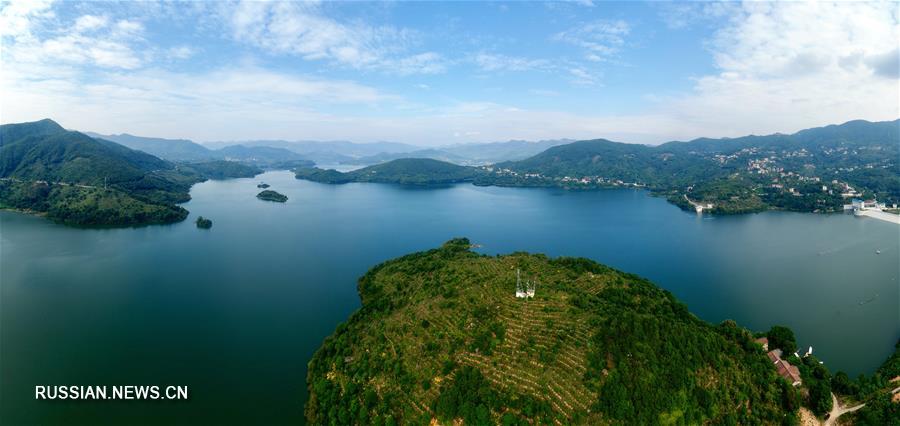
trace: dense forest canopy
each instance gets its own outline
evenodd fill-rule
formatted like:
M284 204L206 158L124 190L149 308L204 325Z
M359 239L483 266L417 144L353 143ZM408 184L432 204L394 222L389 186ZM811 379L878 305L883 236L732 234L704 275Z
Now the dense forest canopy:
M257 194L257 198L267 201L282 202L282 203L287 201L288 197L284 195L273 190L264 190Z
M328 337L309 363L307 417L311 424L426 424L434 419L446 425L460 418L467 424L627 423L632 424L770 424L794 421L797 407L795 389L781 379L751 334L730 321L714 326L696 318L668 292L635 275L624 273L585 259L557 258L520 253L494 257L472 253L468 239L455 239L437 249L412 254L375 266L358 281L362 308ZM515 297L517 273L523 279L536 283L535 298L527 300Z

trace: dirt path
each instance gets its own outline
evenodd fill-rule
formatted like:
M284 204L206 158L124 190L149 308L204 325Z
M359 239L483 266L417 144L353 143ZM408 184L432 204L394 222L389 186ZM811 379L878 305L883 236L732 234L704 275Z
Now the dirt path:
M851 407L841 406L836 396L832 393L831 395L833 403L833 407L827 419L823 424L823 425L827 426L835 424L837 419L844 414L855 411L865 406L865 403L861 404Z

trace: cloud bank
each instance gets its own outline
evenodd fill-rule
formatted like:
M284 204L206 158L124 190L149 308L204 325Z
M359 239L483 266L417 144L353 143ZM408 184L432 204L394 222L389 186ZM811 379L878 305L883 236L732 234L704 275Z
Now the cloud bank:
M58 4L32 1L4 3L0 12L2 121L13 122L52 117L67 127L111 133L122 132L203 140L263 139L394 140L422 145L511 139L606 138L656 144L667 140L791 131L853 119L890 120L900 117L900 63L898 10L893 3L792 3L696 4L660 8L662 20L675 32L697 24L715 27L703 42L714 71L693 77L688 90L645 94L646 106L626 114L592 113L587 109L526 105L489 92L461 97L437 83L418 80L428 75L461 86L478 74L530 75L562 81L577 92L579 87L603 88L602 75L591 63L608 64L631 47L634 26L627 17L580 22L563 31L547 32L545 41L577 48L577 56L563 58L529 57L495 48L474 50L457 56L431 47L423 30L331 16L326 5L314 3L238 2L211 5L174 5L176 10L203 20L207 27L222 28L217 40L259 52L266 59L287 58L322 67L316 72L269 66L267 60L235 60L230 63L203 64L206 47L181 40L160 42L154 31L158 15L139 8L117 13L58 14ZM539 99L560 99L560 89L524 84L516 90ZM424 101L398 89L398 83L432 97Z

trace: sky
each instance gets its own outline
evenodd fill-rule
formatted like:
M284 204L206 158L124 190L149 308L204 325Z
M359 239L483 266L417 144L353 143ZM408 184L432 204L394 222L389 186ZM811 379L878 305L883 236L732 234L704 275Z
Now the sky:
M194 140L200 142L264 139L309 140L395 141L425 146L510 140L605 138L625 142L655 144L673 140L791 132L855 119L888 120L900 118L900 6L894 2L744 2L395 2L96 2L0 1L0 123L52 118L68 129Z

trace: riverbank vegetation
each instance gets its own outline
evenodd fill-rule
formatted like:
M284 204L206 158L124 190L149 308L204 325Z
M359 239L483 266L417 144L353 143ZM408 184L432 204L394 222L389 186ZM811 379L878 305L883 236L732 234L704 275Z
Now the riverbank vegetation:
M847 415L849 424L872 426L880 425L891 426L896 426L900 425L900 392L900 340L898 340L892 355L870 376L861 375L854 380L850 380L845 373L837 373L832 380L832 387L836 393L866 404L862 409Z

